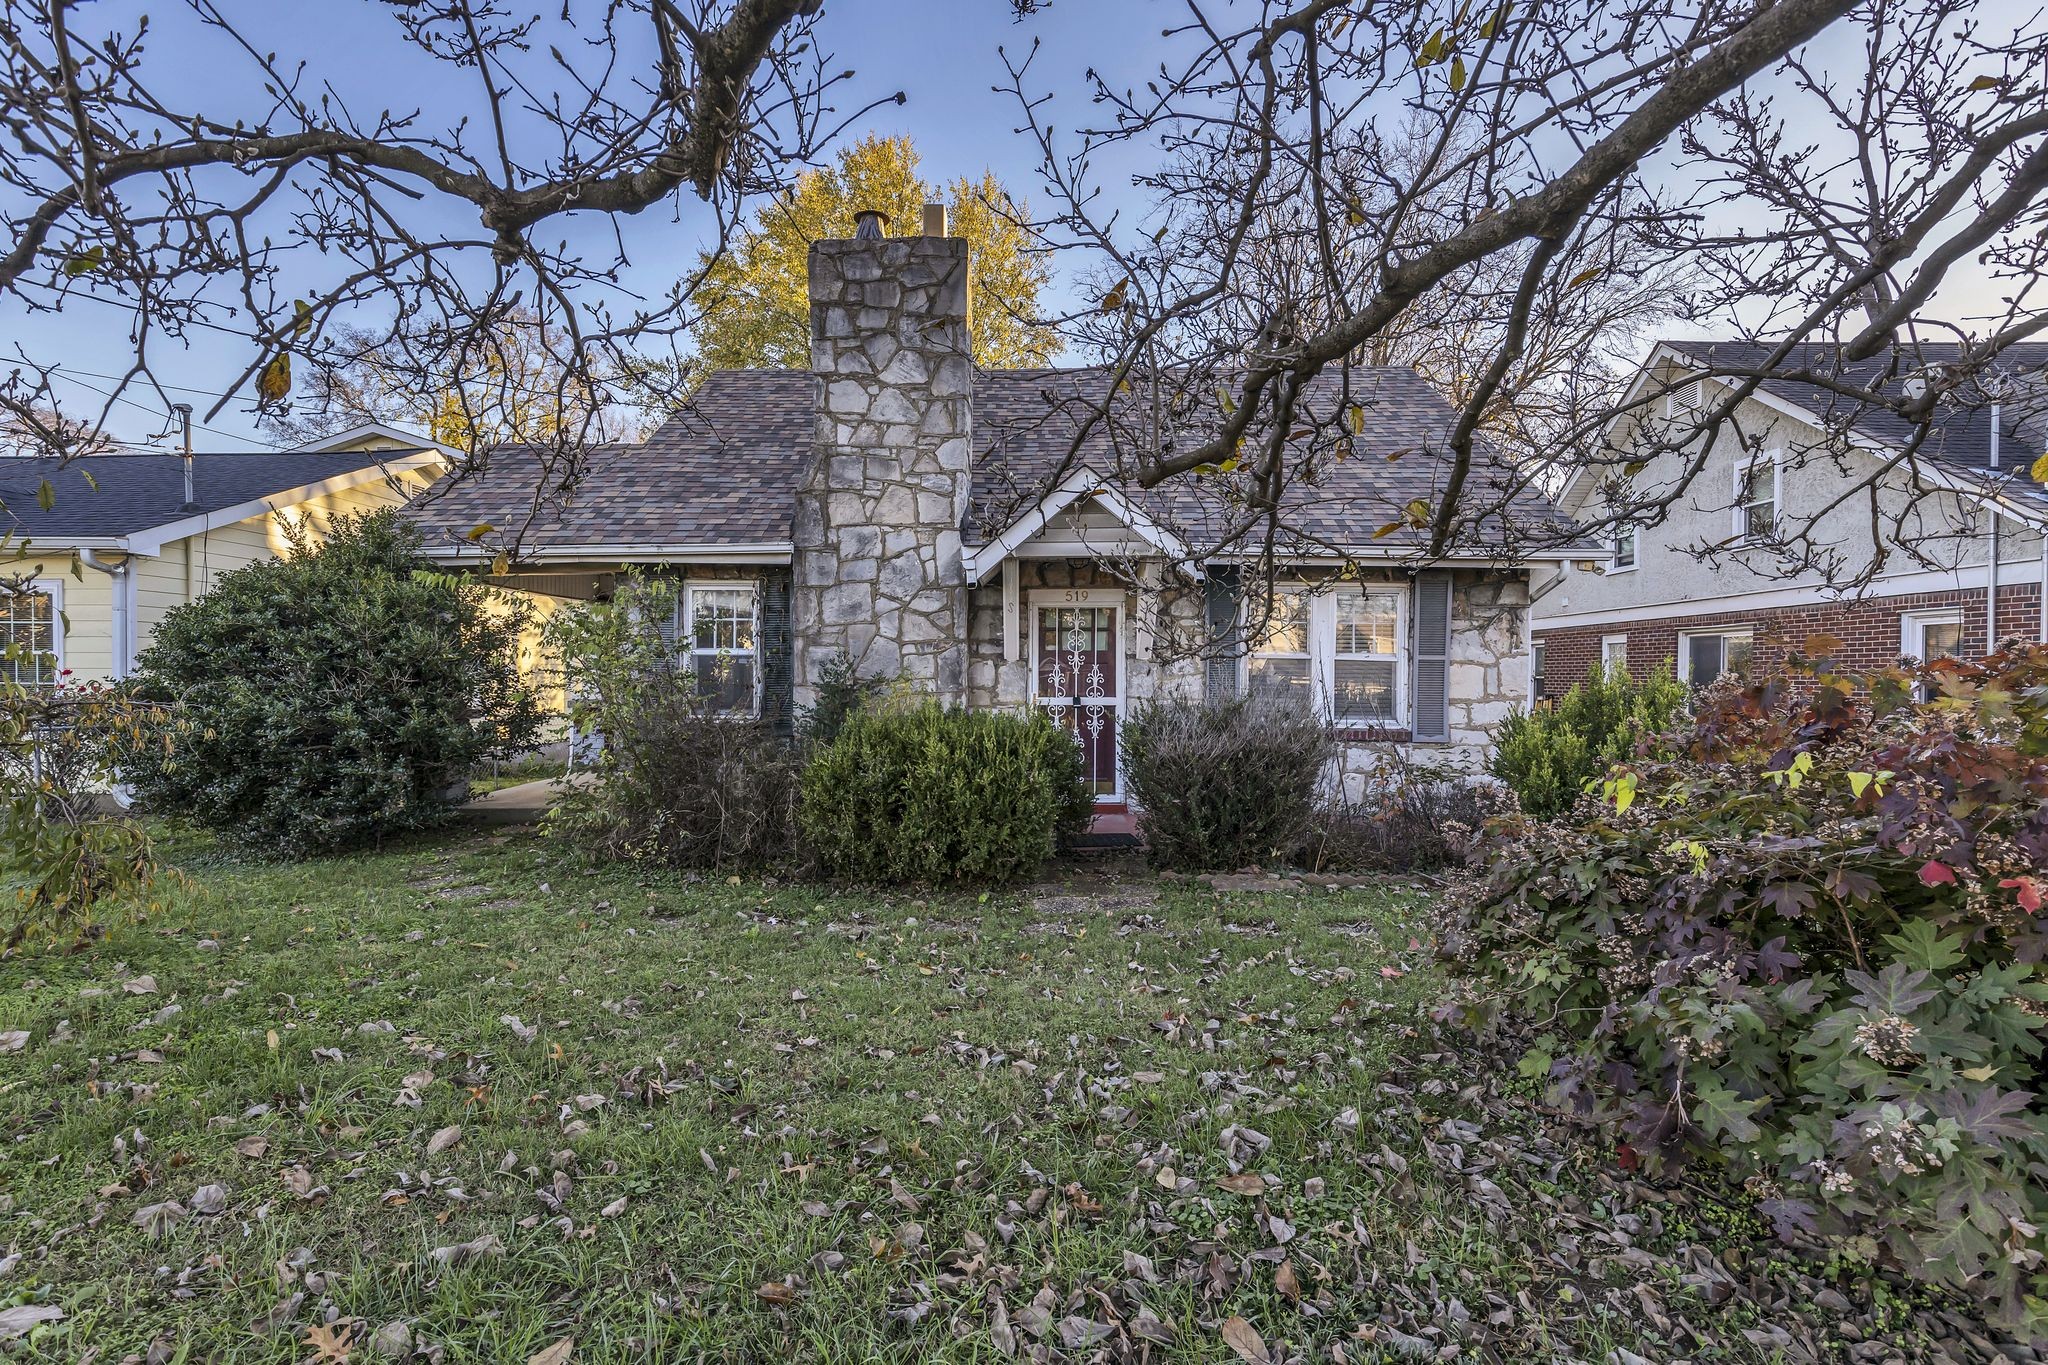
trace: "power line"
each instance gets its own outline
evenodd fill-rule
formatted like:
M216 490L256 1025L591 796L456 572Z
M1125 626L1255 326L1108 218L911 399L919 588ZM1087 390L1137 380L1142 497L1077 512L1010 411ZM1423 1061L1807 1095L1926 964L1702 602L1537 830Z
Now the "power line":
M55 366L50 372L86 390L150 415L168 417L168 413L160 413L149 406L84 381L76 376L93 372L74 371L62 366ZM289 447L263 441L244 435L226 432L194 423L194 429L227 439L277 452L288 451ZM116 376L97 376L93 377L118 380ZM165 388L179 388L165 384Z

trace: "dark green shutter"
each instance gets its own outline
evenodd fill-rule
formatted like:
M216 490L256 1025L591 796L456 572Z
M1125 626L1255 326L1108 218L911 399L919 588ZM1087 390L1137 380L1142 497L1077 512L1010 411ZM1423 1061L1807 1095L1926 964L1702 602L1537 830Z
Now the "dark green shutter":
M764 569L760 591L760 650L759 655L762 716L777 734L789 737L793 732L793 699L794 645L792 623L792 571L786 567Z
M1209 701L1224 700L1237 695L1239 678L1241 567L1236 565L1207 565L1204 582L1206 627L1209 643L1205 690Z
M1419 741L1446 741L1450 738L1448 669L1451 632L1452 578L1448 571L1427 571L1416 575L1411 594L1412 640L1411 735Z

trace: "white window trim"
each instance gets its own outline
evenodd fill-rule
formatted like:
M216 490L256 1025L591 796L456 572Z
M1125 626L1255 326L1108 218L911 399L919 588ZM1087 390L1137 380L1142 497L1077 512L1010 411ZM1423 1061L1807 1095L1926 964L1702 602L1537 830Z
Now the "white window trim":
M1631 524L1614 536L1616 542L1625 538L1630 543L1630 555L1627 563L1621 563L1619 556L1618 545L1611 544L1605 572L1609 576L1635 572L1639 566L1641 554L1640 527Z
M1601 637L1601 661L1604 669L1610 669L1617 661L1625 671L1628 666L1627 650L1629 638L1626 633L1620 634L1606 634ZM1610 649L1618 649L1619 659L1610 657Z
M1723 673L1726 673L1727 640L1741 639L1749 641L1753 656L1755 638L1755 629L1753 625L1738 626L1681 631L1678 636L1678 670L1679 680L1690 685L1690 641L1700 638L1719 638L1723 639Z
M747 710L726 712L721 714L752 719L761 716L762 680L760 649L762 591L759 579L684 579L677 644L694 671L696 657L701 651L695 646L694 607L698 594L722 591L746 590L752 593L755 647L745 650L719 650L714 652L736 658L747 658L753 660L751 705Z
M1409 591L1405 583L1372 581L1343 583L1333 587L1283 581L1273 584L1274 593L1303 592L1308 598L1307 650L1311 689L1321 716L1344 729L1366 730L1378 725L1401 730L1413 729L1409 706L1409 675L1413 665L1408 636ZM1346 655L1350 658L1385 660L1393 662L1394 690L1392 718L1382 722L1338 718L1335 707L1336 607L1338 597L1347 593L1362 594L1375 591L1391 595L1396 602L1395 649L1392 655ZM1240 695L1249 692L1251 660L1255 657L1303 657L1302 653L1258 651L1247 647L1239 662L1238 679ZM1252 623L1249 601L1241 613L1241 628L1248 632Z
M1953 625L1961 627L1966 625L1964 609L1960 607L1948 607L1903 612L1900 619L1902 655L1929 662L1924 653L1925 647L1924 628L1931 625Z
M66 669L66 648L65 583L60 578L38 577L28 581L29 592L49 594L52 602L52 669L54 678L60 682Z
M1745 486L1752 470L1768 460L1771 468L1771 515L1773 528L1781 524L1783 513L1782 480L1782 450L1771 449L1735 461L1732 485L1732 533L1739 544L1759 543L1747 529L1748 503L1745 499Z

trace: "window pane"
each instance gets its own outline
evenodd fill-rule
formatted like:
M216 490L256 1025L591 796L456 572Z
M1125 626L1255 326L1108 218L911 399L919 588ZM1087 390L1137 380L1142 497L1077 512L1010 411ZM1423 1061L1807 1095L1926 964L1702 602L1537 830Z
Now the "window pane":
M1632 530L1618 532L1613 542L1612 556L1615 567L1620 568L1633 567L1636 555L1636 533Z
M1724 666L1726 670L1738 676L1746 676L1750 667L1752 640L1746 635L1725 637Z
M1310 695L1310 667L1307 658L1291 658L1253 657L1249 667L1250 690L1253 695L1296 700L1306 705Z
M1925 661L1946 657L1950 658L1959 657L1962 645L1962 627L1960 622L1928 622L1922 624L1920 657Z
M1743 508L1743 526L1745 534L1757 536L1769 535L1774 521L1773 468L1768 462L1752 466L1744 475L1741 497Z
M754 649L754 594L751 588L730 589L696 589L692 591L692 639L697 649L749 650Z
M1338 654L1366 654L1393 655L1397 649L1398 595L1384 592L1341 593L1336 599L1336 634L1335 649Z
M1693 686L1704 686L1714 681L1723 671L1723 641L1721 636L1693 636L1688 639L1687 679Z
M707 700L712 710L722 713L729 712L751 713L754 708L754 661L751 656L699 651L692 658L697 694Z
M1389 722L1395 720L1395 663L1391 661L1339 659L1334 664L1335 707L1339 719L1349 721Z
M1288 591L1275 594L1270 614L1264 625L1264 632L1254 644L1254 653L1303 653L1307 652L1308 620L1308 600L1306 592Z

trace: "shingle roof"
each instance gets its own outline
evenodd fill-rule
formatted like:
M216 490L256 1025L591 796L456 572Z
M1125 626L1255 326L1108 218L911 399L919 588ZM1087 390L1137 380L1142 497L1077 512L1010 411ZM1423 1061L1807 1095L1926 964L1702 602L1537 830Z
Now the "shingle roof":
M487 473L451 482L413 505L430 545L463 546L478 525L496 528L486 543L515 544L520 553L571 548L700 547L781 544L789 541L796 494L811 452L816 380L807 370L731 370L710 374L689 408L669 419L642 445L611 445L591 450L572 489L552 488L540 456L512 447L492 452ZM1354 551L1398 549L1414 537L1372 535L1412 499L1440 496L1447 465L1442 455L1455 415L1447 401L1411 370L1384 368L1353 372L1352 394L1364 410L1356 458L1321 463L1314 481L1290 485L1286 519L1313 540ZM967 540L978 544L1045 493L1061 469L1080 467L1104 477L1119 467L1111 435L1098 424L1075 446L1076 436L1109 381L1101 368L980 370L973 381L975 468ZM1149 512L1180 527L1210 527L1223 517L1226 480L1179 479L1135 497ZM1554 522L1555 510L1489 450L1482 451L1469 486L1475 498L1510 498L1515 519Z
M128 536L176 522L201 513L220 511L349 474L420 451L391 449L374 451L194 454L195 509L185 510L182 460L170 454L120 454L85 456L62 462L54 459L3 459L0 469L0 533L47 543ZM38 494L46 480L55 496L49 510L41 508Z
M2022 475L2048 444L2048 342L2021 342L2002 351L1998 367L2006 387L2000 395L2001 473ZM1860 362L1846 362L1831 342L1797 345L1778 369L1807 371L1894 396L1901 395L1906 378L1917 370L1956 363L1958 343L1931 342L1913 344ZM1916 455L1959 470L1981 475L1991 473L1991 399L1981 385L1973 384L1941 400ZM1906 418L1814 383L1769 375L1758 383L1763 391L1812 412L1826 429L1848 429L1901 449L1913 442L1920 428ZM1764 369L1775 346L1747 341L1665 341L1662 345L1716 371L1753 372Z

